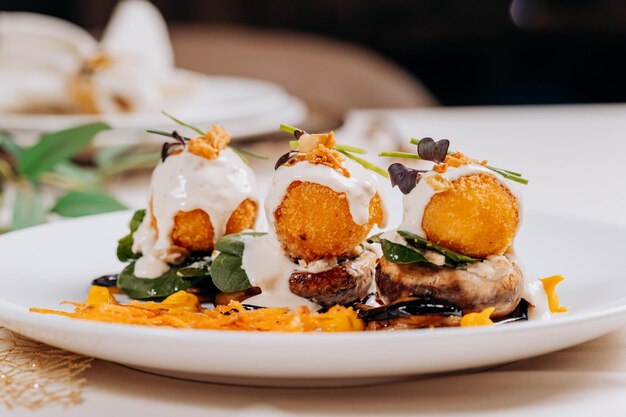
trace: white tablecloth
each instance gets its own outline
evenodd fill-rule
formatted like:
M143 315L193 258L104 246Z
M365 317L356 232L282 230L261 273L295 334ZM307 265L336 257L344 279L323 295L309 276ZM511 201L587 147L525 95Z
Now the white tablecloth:
M102 361L96 361L88 373L83 404L68 409L46 408L36 413L25 410L14 410L10 415L81 416L143 415L158 416L305 415L393 416L420 415L572 416L626 416L626 328L597 340L559 352L480 372L440 376L369 387L333 389L274 389L222 386L176 380L147 374ZM354 112L340 133L340 142L367 146L370 150L392 149L396 140L408 141L411 136L450 137L454 148L474 156L491 160L504 167L522 171L531 181L531 186L524 190L526 209L594 219L607 223L626 225L626 198L622 168L626 154L626 105L600 106L438 109ZM145 179L121 180L111 188L132 205L143 206L145 198ZM261 177L266 179L271 172L271 163L254 163ZM276 145L254 145L254 151L277 153Z

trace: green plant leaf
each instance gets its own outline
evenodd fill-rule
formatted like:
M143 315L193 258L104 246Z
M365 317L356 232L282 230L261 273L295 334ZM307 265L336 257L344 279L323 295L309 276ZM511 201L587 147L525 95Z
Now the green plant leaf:
M158 278L150 279L139 278L134 275L135 262L131 262L119 275L117 281L117 285L120 290L131 298L143 300L148 299L157 299L164 298L178 291L187 289L196 285L209 278L208 274L200 276L188 277L182 277L178 272L186 266L181 266L173 267Z
M59 198L51 211L64 217L78 217L95 214L124 210L128 208L113 197L99 191L91 190L89 191L71 191Z
M24 149L19 146L15 141L12 135L5 131L0 131L0 147L12 157L15 161L16 165L20 164L22 156Z
M118 241L117 256L120 261L125 262L135 259L139 258L140 255L133 252L132 247L134 242L133 235L137 230L139 226L143 220L146 214L146 209L138 210L134 213L129 225L130 229L129 234L125 236Z
M46 219L46 211L44 207L43 201L38 189L29 182L18 183L17 186L13 209L11 228L13 230L17 230L44 223Z
M95 165L99 167L108 166L113 165L118 158L127 153L132 151L133 145L118 145L116 146L110 146L104 147L100 149L95 153L94 158Z
M160 150L146 149L133 149L126 152L115 155L109 155L103 156L98 164L98 171L103 178L107 178L116 175L130 171L140 169L151 169L155 167L160 159L161 154Z
M390 262L398 264L406 264L419 263L432 264L421 254L413 249L400 244L395 243L385 239L381 239L380 242L384 257Z
M404 231L398 231L398 234L404 238L409 244L419 249L424 249L432 250L441 254L446 258L446 261L454 266L457 266L464 263L480 261L480 259L467 256L456 252L439 245L438 245L410 232Z
M222 252L214 260L211 267L211 274L213 282L220 291L227 292L232 292L241 291L251 287L248 277L242 267L242 259L241 257Z
M97 172L93 169L79 166L68 160L65 160L58 163L49 171L45 172L40 175L39 180L42 183L68 189L81 189L96 188L101 184L101 179Z
M99 122L79 126L64 130L43 134L37 144L25 150L21 153L20 162L18 166L18 172L34 180L43 172L48 171L58 163L70 158L86 147L99 132L106 130L111 128L107 124Z

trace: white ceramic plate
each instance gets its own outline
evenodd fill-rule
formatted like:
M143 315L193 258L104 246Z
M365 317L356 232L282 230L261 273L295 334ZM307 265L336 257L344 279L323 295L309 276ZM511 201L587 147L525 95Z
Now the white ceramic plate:
M554 351L600 336L626 323L626 281L620 261L626 251L626 229L585 220L529 212L517 245L529 275L537 277L560 273L568 277L559 289L562 302L572 312L546 322L515 323L499 327L464 328L406 331L392 333L296 334L195 331L141 327L83 321L56 316L29 313L28 307L58 308L60 300L84 300L91 279L102 274L118 271L121 266L114 256L116 240L125 233L130 214L125 212L51 224L0 236L0 252L3 256L0 283L0 324L29 337L68 350L160 373L202 380L237 384L301 386L358 384L430 373L455 371L497 365Z
M213 123L221 123L230 131L234 138L242 138L276 131L279 123L297 124L306 118L307 108L300 99L290 95L278 85L264 81L239 77L211 76L184 70L177 70L172 77L171 96L163 107L164 110L193 125L208 126ZM101 120L111 125L114 130L101 133L96 140L96 145L139 143L152 140L161 143L163 139L145 133L146 129L181 129L158 112L150 113L109 114L97 115L67 114L14 114L0 113L0 127L15 133L20 143L27 145L35 141L38 133L66 128L76 125Z

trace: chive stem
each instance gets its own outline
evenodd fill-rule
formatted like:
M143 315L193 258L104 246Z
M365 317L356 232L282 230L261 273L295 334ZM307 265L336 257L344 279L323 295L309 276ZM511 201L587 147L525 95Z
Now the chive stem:
M201 135L202 135L206 134L202 130L194 126L188 124L180 120L164 111L161 112L161 113L176 123L182 126L187 127L193 130L197 133Z
M236 153L241 154L255 158L265 160L270 159L266 156L259 154L243 149L237 148L230 146L231 150L232 148Z
M148 129L150 130L146 130L146 132L159 135L164 136L171 138L173 138L173 136L171 132L167 132L158 130L152 130ZM190 140L190 138L186 137L183 136L183 139L186 140Z
M288 133L294 134L295 130L301 130L297 128L289 125L284 124L280 124L280 125L279 129Z
M364 149L359 147L349 145L337 144L336 144L334 148L335 150L340 151L344 151L352 153L361 154L365 154L368 152Z
M230 147L240 158L245 164L249 164L249 160L246 157L239 149Z
M377 155L384 157L392 157L403 158L408 159L423 160L419 155L407 152L381 152Z
M289 143L290 149L294 149L294 150L298 148L298 140L290 140Z
M508 170L487 165L486 167L490 169L495 170L502 171L514 176L521 177L522 177L522 174L517 172Z
M372 171L388 179L389 175L387 171L377 166L370 162L358 157L353 155L348 152L342 150L338 150L339 152L363 166L363 167Z

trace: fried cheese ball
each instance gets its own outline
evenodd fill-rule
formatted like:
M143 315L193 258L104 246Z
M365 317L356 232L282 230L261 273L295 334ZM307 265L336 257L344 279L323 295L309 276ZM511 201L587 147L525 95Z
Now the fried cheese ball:
M424 211L422 226L428 240L460 253L477 258L484 258L490 255L501 255L510 247L516 234L519 223L519 207L516 197L491 174L474 174L451 181L451 187L433 196Z
M209 215L204 211L200 209L196 209L188 212L182 211L178 211L174 218L174 224L171 236L173 244L191 251L212 251L214 248L214 230ZM258 208L256 203L250 199L246 199L239 205L231 215L226 226L225 234L237 233L243 230L252 228L256 220ZM158 233L158 226L153 216L152 223L156 228Z
M374 225L382 223L383 213L380 198L376 193L371 200L369 206L369 219L367 223L359 225L354 222L349 207L348 201L345 194L336 192L325 186L309 182L294 181L288 188L285 197L274 213L277 237L289 255L295 259L302 259L308 262L325 258L340 257L347 257L353 255L357 246L365 240Z

